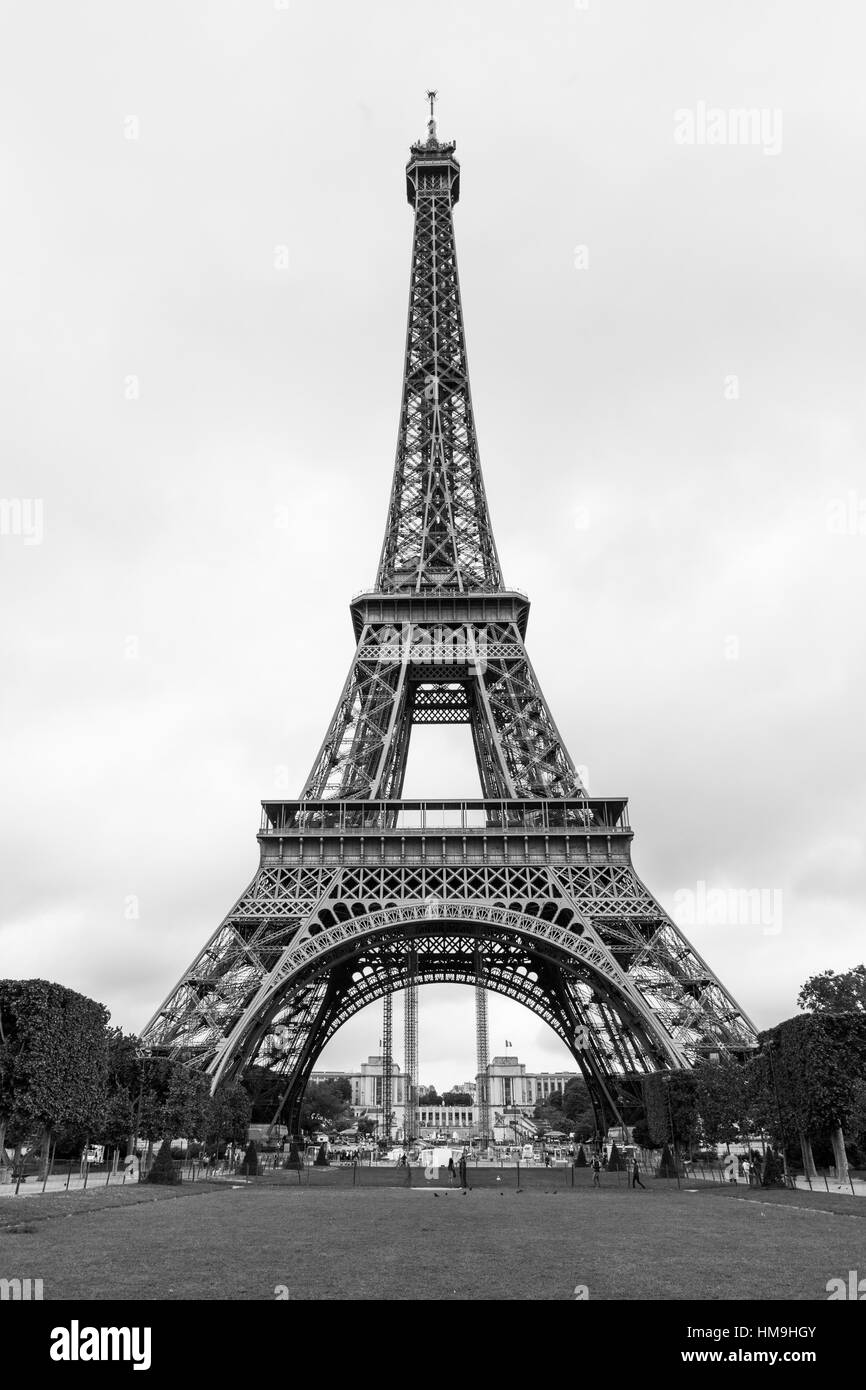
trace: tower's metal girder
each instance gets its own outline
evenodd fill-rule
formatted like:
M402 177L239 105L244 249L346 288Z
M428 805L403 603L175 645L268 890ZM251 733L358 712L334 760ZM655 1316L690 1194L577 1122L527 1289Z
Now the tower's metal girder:
M418 1138L418 1007L417 954L410 949L407 971L407 985L404 995L404 1061L405 1065L404 1090L404 1136L408 1141Z
M490 1138L490 1098L488 1068L489 1064L489 1039L487 1001L487 990L485 985L483 964L479 952L476 962L475 1002L476 1018L476 1104L478 1116L478 1129L482 1144L487 1144Z
M459 190L459 166L453 157L454 145L438 142L434 136L423 145L413 146L407 173L407 192L415 211L415 220L403 386L396 459L386 530L375 587L381 590L411 592L449 588L486 591L502 589L501 574L481 474L470 390L452 212Z
M380 1134L389 1143L392 1136L394 1112L393 1025L393 994L389 992L384 995L383 1006L382 1071L381 1078L381 1104L382 1122Z

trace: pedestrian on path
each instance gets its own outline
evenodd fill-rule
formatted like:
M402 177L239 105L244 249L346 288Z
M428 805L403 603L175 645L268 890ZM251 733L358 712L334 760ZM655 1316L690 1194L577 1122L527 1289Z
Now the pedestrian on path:
M592 1160L593 1184L594 1187L600 1187L601 1162L597 1153L595 1154Z
M631 1185L633 1189L638 1185L642 1190L646 1190L644 1185L641 1180L638 1161L636 1156L633 1161L632 1177L632 1181Z
M465 1189L467 1186L467 1169L465 1153L461 1153L458 1166L459 1170L460 1181L461 1187Z

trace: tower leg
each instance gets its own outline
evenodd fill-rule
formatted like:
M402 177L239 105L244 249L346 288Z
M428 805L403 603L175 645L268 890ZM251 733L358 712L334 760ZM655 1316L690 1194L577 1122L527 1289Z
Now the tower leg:
M405 992L404 1048L405 1067L404 1090L404 1141L409 1142L418 1137L418 1110L417 1106L418 1086L418 993L415 954L413 951L409 964L409 984Z
M490 1138L489 1078L488 1074L489 1052L487 1003L487 993L481 981L480 965L476 963L475 1007L476 1011L476 1051L477 1055L476 1096L478 1110L479 1130L482 1148L487 1148Z
M383 1042L382 1065L382 1127L381 1136L390 1145L392 1134L393 1108L393 995L389 992L383 1000Z

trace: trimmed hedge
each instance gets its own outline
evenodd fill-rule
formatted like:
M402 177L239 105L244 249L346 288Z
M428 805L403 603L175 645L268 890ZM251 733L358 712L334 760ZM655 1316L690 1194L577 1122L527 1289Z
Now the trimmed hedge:
M167 1137L161 1144L153 1164L146 1178L147 1182L159 1184L172 1184L180 1182L180 1176L176 1169L172 1158L170 1141Z

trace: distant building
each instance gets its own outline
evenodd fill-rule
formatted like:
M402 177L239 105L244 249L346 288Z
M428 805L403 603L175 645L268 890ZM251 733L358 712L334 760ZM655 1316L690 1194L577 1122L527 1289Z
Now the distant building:
M438 1138L450 1142L465 1142L478 1133L476 1108L472 1104L451 1106L447 1105L430 1105L419 1101L419 1138L432 1140Z
M506 1054L492 1059L483 1078L479 1075L478 1082L484 1087L490 1109L497 1107L510 1108L517 1107L530 1113L536 1105L541 1104L555 1091L564 1091L569 1081L578 1077L580 1073L573 1071L543 1072L528 1072L525 1065L515 1056Z
M482 1077L480 1073L474 1082L455 1084L450 1090L471 1096L470 1104L434 1105L418 1098L419 1131L415 1138L427 1140L438 1138L450 1142L467 1142L479 1134L480 1108L478 1102L479 1088L488 1095L489 1124L498 1141L513 1142L530 1140L537 1132L531 1115L536 1105L543 1104L553 1091L563 1090L569 1081L579 1076L579 1072L529 1072L515 1055L493 1057ZM345 1080L350 1082L352 1117L372 1119L379 1127L383 1119L382 1094L383 1060L381 1056L370 1056L357 1072L331 1070L313 1071L310 1079L315 1082ZM407 1077L395 1061L392 1073L392 1138L403 1140Z
M383 1123L383 1103L382 1094L383 1072L383 1056L369 1056L357 1072L333 1070L313 1071L310 1078L312 1082L347 1080L351 1089L350 1102L354 1119L367 1118L379 1125ZM392 1137L402 1138L406 1093L406 1077L398 1063L392 1060Z
M449 1092L464 1094L468 1094L474 1102L476 1094L477 1086L475 1081L467 1081L460 1083L455 1083L449 1088Z

